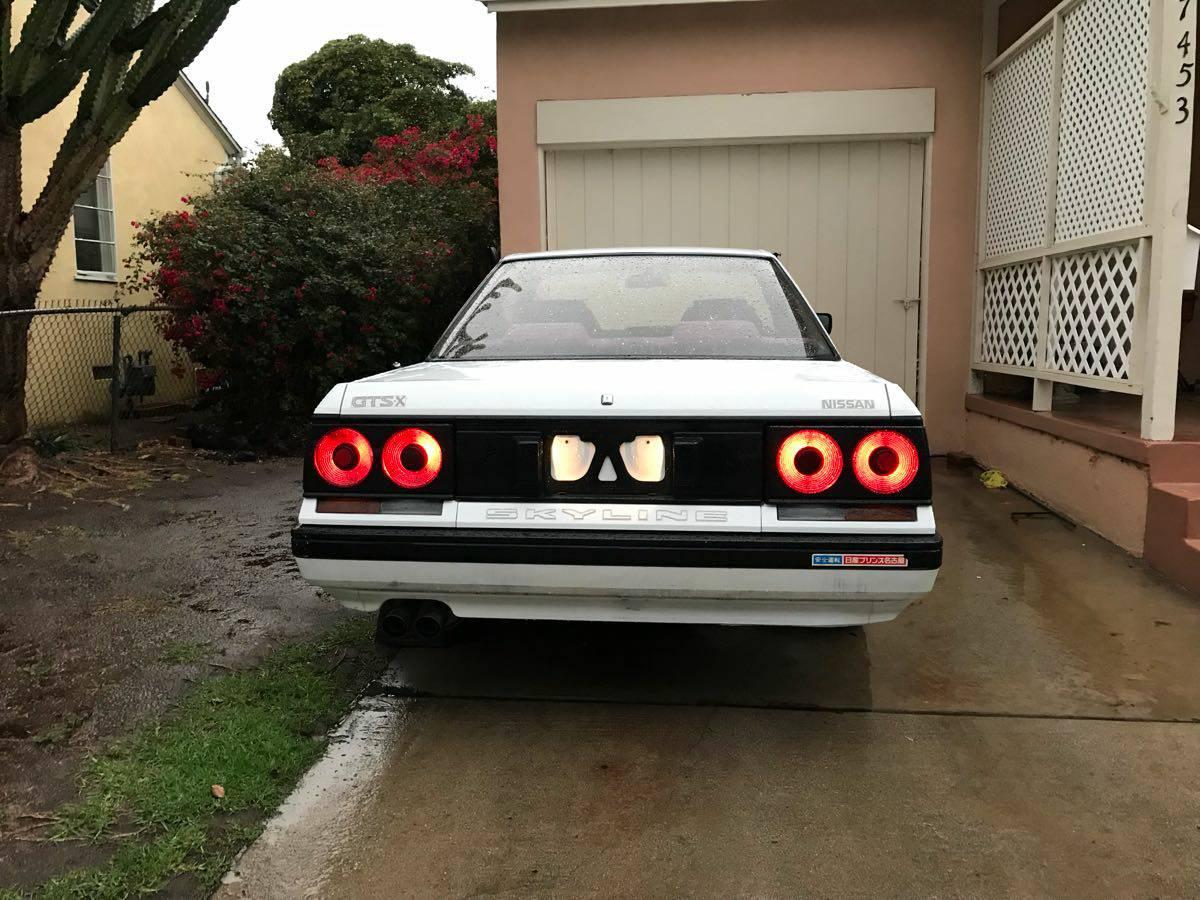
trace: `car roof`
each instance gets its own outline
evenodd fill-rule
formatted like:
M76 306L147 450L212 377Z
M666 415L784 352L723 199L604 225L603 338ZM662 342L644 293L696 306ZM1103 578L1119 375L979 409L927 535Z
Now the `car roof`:
M623 248L609 248L587 249L512 254L502 258L502 262L544 259L556 259L585 257L650 255L671 256L701 256L776 259L775 253L763 250L703 248L679 247L625 247Z

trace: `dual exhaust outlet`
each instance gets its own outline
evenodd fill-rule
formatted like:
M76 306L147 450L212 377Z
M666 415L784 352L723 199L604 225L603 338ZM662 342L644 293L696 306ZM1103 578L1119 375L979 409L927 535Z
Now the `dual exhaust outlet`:
M377 629L380 640L386 643L404 646L415 646L437 644L444 640L448 631L456 625L458 620L448 606L440 601L398 600L389 600L381 607Z

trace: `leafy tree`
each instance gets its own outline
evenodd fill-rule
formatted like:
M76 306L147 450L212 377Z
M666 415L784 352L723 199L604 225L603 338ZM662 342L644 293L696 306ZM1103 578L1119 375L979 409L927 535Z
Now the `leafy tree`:
M0 310L32 309L79 195L96 178L112 147L124 136L144 107L166 92L212 37L236 0L168 0L156 9L153 0L34 0L14 45L12 0L0 0ZM51 166L44 187L29 211L23 209L22 188L22 129L71 98L82 81L77 111ZM23 435L27 424L24 404L29 316L0 318L0 445Z
M333 156L348 164L358 161L381 135L401 134L406 128L414 126L431 135L442 135L461 122L466 114L476 112L490 116L453 83L454 78L474 73L469 66L422 55L414 47L356 35L330 42L310 57L285 69L278 79L270 119L292 155L311 161ZM490 117L494 122L494 103Z
M134 262L139 284L179 310L164 323L166 335L202 366L201 386L217 414L216 423L225 436L250 439L261 449L283 449L305 426L317 401L334 384L421 359L492 262L491 249L496 237L494 161L495 141L481 118L473 117L468 127L431 143L417 129L379 140L362 165L347 168L330 159L318 167L276 150L265 150L254 162L230 171L209 194L191 199L190 207L141 225Z

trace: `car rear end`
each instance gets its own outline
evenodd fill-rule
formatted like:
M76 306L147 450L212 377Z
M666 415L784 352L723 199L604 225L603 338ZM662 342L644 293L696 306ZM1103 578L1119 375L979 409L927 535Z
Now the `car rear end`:
M406 396L377 384L352 384L313 421L304 473L304 500L292 545L303 576L352 608L373 612L388 603L435 603L458 617L705 623L738 625L851 626L886 621L933 587L943 553L934 520L929 450L922 421L910 404L891 415L885 384L871 385L886 398L880 403L862 400L864 387L845 386L801 413L782 414L747 403L745 415L669 415L649 404L614 404L610 394L590 393L592 409L527 416L486 414L486 401L437 414L410 414ZM647 373L640 393L653 397L656 387ZM471 379L463 365L449 382ZM529 390L549 373L529 379ZM494 367L485 380L495 386Z

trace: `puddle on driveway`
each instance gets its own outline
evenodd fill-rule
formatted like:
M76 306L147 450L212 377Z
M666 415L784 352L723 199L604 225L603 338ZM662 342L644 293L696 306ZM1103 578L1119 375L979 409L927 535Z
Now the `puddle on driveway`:
M1200 597L1176 587L1115 546L1083 528L1072 528L1055 517L1013 518L1040 508L1017 492L984 490L971 476L938 471L935 506L946 545L946 561L934 593L893 623L867 629L874 704L883 708L942 709L1010 714L1200 720L1200 680L1195 677L1200 641Z
M362 814L374 794L387 761L407 722L407 702L385 696L365 697L330 737L329 747L320 761L310 770L270 822L258 840L236 860L215 898L294 898L323 896L323 885L330 861L345 849L359 827Z

